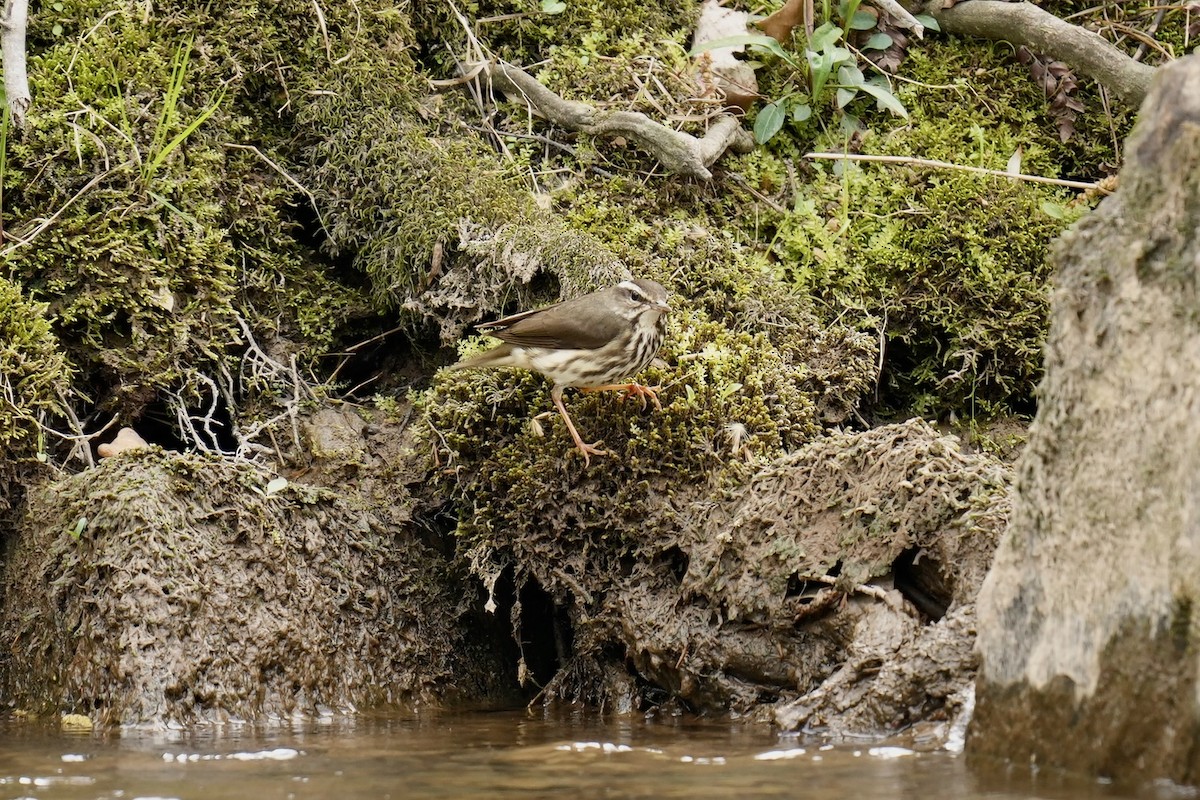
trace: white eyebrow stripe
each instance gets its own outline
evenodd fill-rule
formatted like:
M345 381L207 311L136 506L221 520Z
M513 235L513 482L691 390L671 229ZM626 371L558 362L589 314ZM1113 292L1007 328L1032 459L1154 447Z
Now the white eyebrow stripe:
M618 287L629 291L636 292L639 294L643 294L641 288L635 283L632 281L626 280L619 283Z

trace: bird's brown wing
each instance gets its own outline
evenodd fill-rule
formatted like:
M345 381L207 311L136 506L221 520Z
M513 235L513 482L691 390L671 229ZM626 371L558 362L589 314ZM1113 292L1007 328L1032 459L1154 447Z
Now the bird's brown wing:
M597 292L539 309L524 312L475 326L481 331L515 345L556 349L596 349L619 335L623 322L620 316L606 310L606 303L610 302L606 292Z

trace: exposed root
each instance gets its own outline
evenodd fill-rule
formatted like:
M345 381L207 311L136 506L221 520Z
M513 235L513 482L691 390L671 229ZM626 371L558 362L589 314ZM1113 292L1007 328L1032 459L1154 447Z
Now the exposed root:
M728 149L743 154L753 149L753 140L749 133L741 128L740 119L730 114L716 115L704 137L698 138L668 127L639 112L621 110L604 112L586 103L567 100L545 87L532 76L517 66L503 62L483 62L480 74L499 90L522 98L535 110L556 125L594 135L626 136L636 141L654 156L671 172L705 180L713 178L709 167ZM464 67L466 71L478 69L481 64L471 64Z

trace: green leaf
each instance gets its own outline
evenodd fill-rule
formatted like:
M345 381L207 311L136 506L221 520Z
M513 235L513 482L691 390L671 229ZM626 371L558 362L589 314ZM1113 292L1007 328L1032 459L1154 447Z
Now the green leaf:
M541 0L541 11L546 14L553 15L561 13L566 10L566 4L560 0Z
M269 482L266 486L266 495L269 496L279 492L288 487L288 482L286 478L278 477Z
M857 87L865 84L865 78L862 72L857 66L849 65L844 65L838 69L838 80L846 87Z
M873 80L862 83L859 88L871 95L875 98L879 107L901 117L908 117L907 110L891 91L887 85L878 83Z
M73 528L67 531L70 536L75 540L79 540L89 521L86 516L81 516L77 521Z
M848 103L852 101L857 94L857 89L838 88L836 94L836 102L838 108L844 108Z
M55 23L52 27L52 34L55 36L61 36L64 30L62 24Z
M759 111L754 124L754 132L755 140L760 144L765 144L781 129L785 119L785 113L782 107L775 101L766 105Z
M701 43L689 51L688 55L693 57L707 51L716 49L733 48L747 46L756 46L765 49L782 58L788 58L789 54L784 50L777 40L767 35L746 33L723 37Z
M927 29L940 32L941 30L939 23L934 17L924 14L915 15L915 19L923 25Z
M860 10L855 12L849 23L849 29L858 31L869 30L876 27L878 23L877 16L869 12Z
M1067 215L1066 209L1062 205L1048 201L1043 201L1040 205L1042 212L1053 219L1060 220L1064 220Z
M793 211L797 215L817 218L817 204L815 200L798 195L794 204Z
M835 45L842 35L843 31L828 21L815 30L809 40L809 48L814 51L819 52L826 50L829 47Z
M836 64L847 62L854 63L854 56L849 50L839 47L829 49L828 54L833 63Z
M818 53L808 51L811 79L811 93L814 100L821 97L825 85L830 77L833 65L832 54L828 50Z
M875 34L870 37L864 46L864 49L873 50L885 50L892 46L893 42L892 37L888 34L880 32Z
M810 105L806 103L799 103L793 108L792 117L795 122L803 122L809 119L812 115L812 109Z

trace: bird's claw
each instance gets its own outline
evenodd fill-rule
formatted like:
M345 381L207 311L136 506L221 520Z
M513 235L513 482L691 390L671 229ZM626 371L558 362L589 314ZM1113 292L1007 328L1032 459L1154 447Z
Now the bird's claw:
M661 390L662 386L646 386L636 383L629 383L622 391L620 398L622 402L630 398L638 398L641 402L641 406L644 411L647 407L647 399L651 402L658 411L662 411L662 406L657 396L657 392Z
M646 386L632 382L627 384L615 384L596 387L585 387L580 390L588 393L604 391L615 391L619 393L619 399L623 402L630 398L637 398L641 400L641 406L644 411L647 407L647 400L653 403L657 411L662 411L662 406L657 396L657 392L661 390L662 386Z
M607 456L611 454L607 451L601 449L597 446L603 443L601 440L591 444L581 442L577 443L577 449L583 454L585 461L585 467L590 465L590 455L603 456Z

